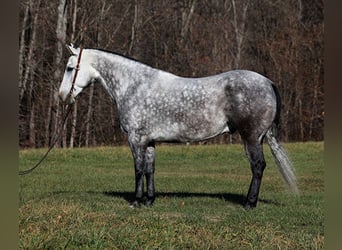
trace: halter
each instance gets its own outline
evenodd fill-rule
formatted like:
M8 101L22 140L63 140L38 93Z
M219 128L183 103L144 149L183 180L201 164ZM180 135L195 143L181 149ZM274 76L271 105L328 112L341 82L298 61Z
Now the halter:
M77 62L75 69L75 73L72 81L72 85L69 93L69 96L71 96L74 89L74 87L76 80L78 72L80 68L81 55L82 55L83 48L80 48L80 50Z

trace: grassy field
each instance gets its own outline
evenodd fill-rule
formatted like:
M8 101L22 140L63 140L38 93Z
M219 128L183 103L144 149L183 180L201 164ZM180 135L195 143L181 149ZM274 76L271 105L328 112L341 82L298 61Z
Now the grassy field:
M157 196L154 206L150 208L131 209L128 202L134 197L134 174L132 157L128 147L108 147L73 149L54 149L41 167L29 175L20 177L19 198L19 245L21 249L209 249L324 249L324 172L323 157L324 143L293 143L284 145L295 166L301 195L297 197L289 193L277 170L267 145L265 145L266 160L268 164L265 171L258 205L256 209L246 212L242 206L247 192L251 176L250 169L241 145L184 146L186 145L156 146L156 172L155 176ZM19 155L20 169L30 168L43 154L45 150L20 150Z

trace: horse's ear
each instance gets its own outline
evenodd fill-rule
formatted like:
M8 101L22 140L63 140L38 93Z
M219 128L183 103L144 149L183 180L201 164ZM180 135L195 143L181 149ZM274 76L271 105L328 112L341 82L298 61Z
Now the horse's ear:
M79 53L80 48L79 50L79 48L75 48L74 46L75 45L71 43L67 45L66 46L66 47L72 56L73 55L78 55Z

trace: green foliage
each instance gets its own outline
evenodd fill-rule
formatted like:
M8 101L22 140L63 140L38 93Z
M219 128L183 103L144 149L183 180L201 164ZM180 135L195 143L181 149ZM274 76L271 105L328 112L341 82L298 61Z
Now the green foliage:
M128 147L111 147L68 149L55 149L39 169L29 175L20 177L19 208L19 226L20 248L25 249L212 249L255 249L324 249L324 233L323 198L324 188L323 143L295 143L284 145L295 165L301 195L297 197L289 193L277 170L267 145L264 152L268 165L265 172L260 195L260 200L256 209L246 212L242 207L251 177L250 169L241 145L179 146L157 146L156 179L157 198L153 207L149 208L132 209L128 206L134 190L134 174L132 157ZM45 150L21 150L19 154L20 169L26 169L33 165Z

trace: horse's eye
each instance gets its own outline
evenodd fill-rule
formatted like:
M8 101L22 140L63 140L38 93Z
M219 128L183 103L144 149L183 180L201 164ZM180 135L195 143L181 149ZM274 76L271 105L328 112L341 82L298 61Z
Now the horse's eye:
M66 69L66 71L70 72L71 71L75 68L68 66Z

